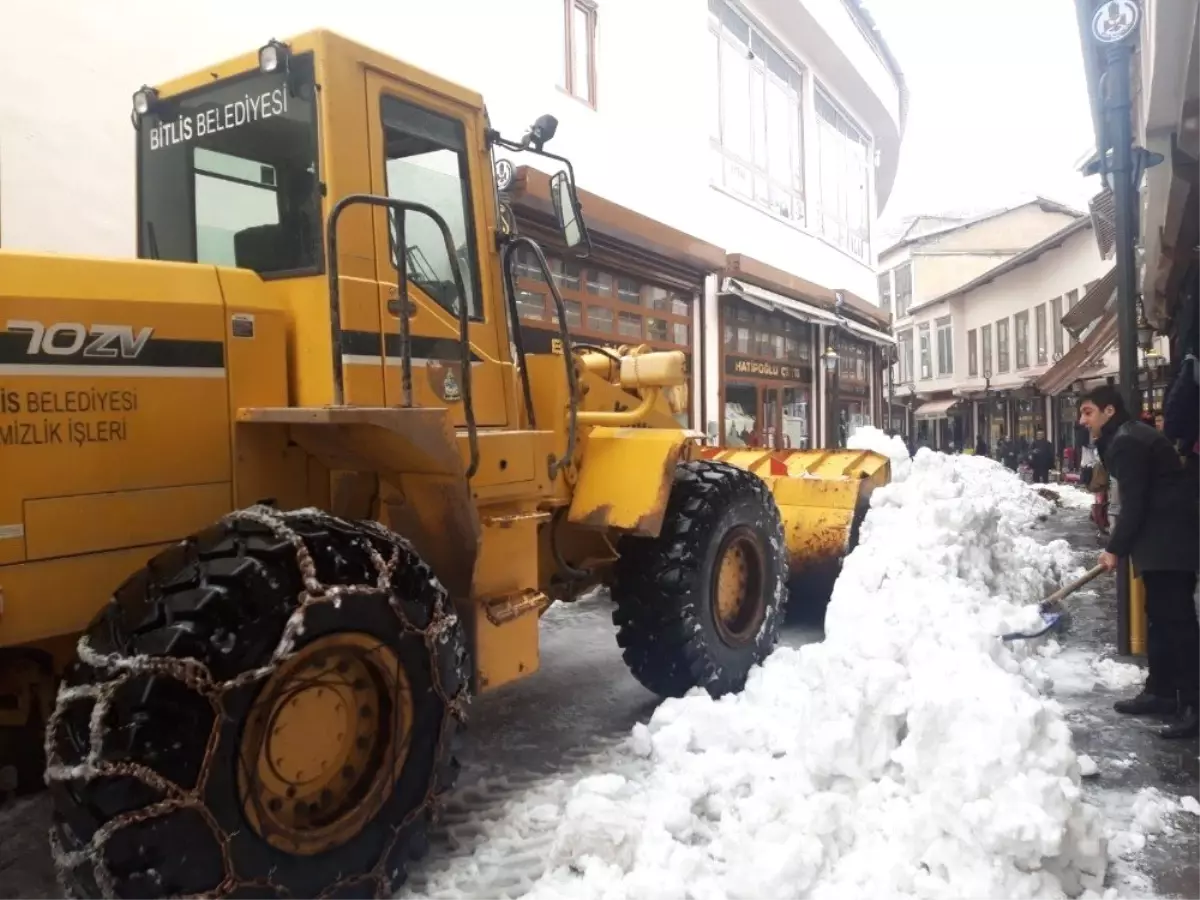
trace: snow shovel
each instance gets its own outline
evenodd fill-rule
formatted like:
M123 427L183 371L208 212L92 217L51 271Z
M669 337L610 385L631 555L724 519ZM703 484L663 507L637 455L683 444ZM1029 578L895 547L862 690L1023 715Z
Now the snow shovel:
M1014 632L1002 635L1001 640L1033 639L1042 636L1059 625L1065 614L1065 610L1053 608L1061 601L1089 583L1107 570L1103 566L1097 565L1073 582L1061 588L1043 600L1039 607L1039 611L1042 615L1043 625L1039 630L1031 632Z

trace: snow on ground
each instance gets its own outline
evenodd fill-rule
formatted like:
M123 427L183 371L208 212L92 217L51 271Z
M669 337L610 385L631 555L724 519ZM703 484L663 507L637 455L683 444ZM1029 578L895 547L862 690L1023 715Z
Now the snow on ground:
M1035 603L1078 570L1065 541L1042 544L1028 531L1052 506L993 460L920 451L913 461L886 445L895 462L893 483L876 491L858 549L847 558L828 610L824 643L777 650L751 677L744 692L715 701L702 691L665 703L590 775L534 790L489 827L481 853L493 856L539 832L548 846L545 872L525 896L545 898L897 897L1058 897L1100 890L1107 860L1104 825L1097 810L1081 800L1080 768L1059 703L1038 690L1051 683L1031 642L1002 643L995 635L1039 624ZM436 877L424 886L426 897L440 892ZM885 446L859 430L859 443Z
M1043 490L1047 490L1057 495L1064 507L1077 509L1090 509L1095 501L1091 493L1074 485L1062 483L1049 483L1037 486Z
M1127 691L1135 695L1145 681L1146 673L1142 667L1108 658L1099 658L1087 650L1074 648L1064 649L1056 641L1050 640L1040 651L1042 673L1050 679L1049 689L1057 696L1087 694L1098 684L1112 691Z

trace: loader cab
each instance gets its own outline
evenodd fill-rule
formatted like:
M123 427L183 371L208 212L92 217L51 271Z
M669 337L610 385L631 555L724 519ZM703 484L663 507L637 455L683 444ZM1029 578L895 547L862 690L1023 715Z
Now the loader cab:
M505 274L505 234L493 179L495 149L542 152L555 127L551 117L542 117L521 141L506 140L490 127L479 95L328 32L316 31L284 42L271 41L256 52L154 90L146 87L133 96L133 119L137 133L138 253L141 258L252 269L291 312L292 401L295 405L446 406L457 426L512 426L520 422L521 393L510 350L513 331ZM568 246L587 243L569 162L565 170L554 182L554 211Z

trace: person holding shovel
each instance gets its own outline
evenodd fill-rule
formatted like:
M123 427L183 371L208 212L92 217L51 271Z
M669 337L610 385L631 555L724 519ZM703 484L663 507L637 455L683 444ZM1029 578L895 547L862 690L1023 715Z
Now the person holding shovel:
M1193 597L1200 567L1200 516L1195 479L1167 438L1153 427L1130 418L1118 389L1103 384L1084 394L1079 401L1079 420L1095 438L1103 466L1119 486L1121 510L1115 518L1099 564L1114 571L1122 558L1130 556L1135 571L1144 582L1146 602L1148 677L1140 695L1114 703L1116 711L1130 715L1180 715L1177 721L1158 732L1164 738L1195 738L1200 731L1200 626Z

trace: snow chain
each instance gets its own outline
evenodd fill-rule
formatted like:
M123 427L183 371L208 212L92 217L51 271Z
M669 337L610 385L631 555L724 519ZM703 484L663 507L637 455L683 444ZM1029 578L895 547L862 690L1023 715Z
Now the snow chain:
M437 657L435 645L456 622L456 615L439 601L424 630L410 623L390 586L394 571L404 554L414 552L409 543L372 520L350 523L331 517L332 521L367 531L373 537L392 546L391 558L386 561L373 544L368 549L377 574L374 584L326 586L320 582L312 555L303 537L287 525L286 516L269 507L257 506L226 515L222 522L246 521L265 526L276 536L292 544L303 583L298 605L288 620L269 663L225 681L215 681L207 666L193 659L157 658L142 655L102 654L93 649L85 633L77 644L78 659L97 673L108 673L110 679L101 683L59 687L55 709L47 722L45 749L47 762L45 782L90 781L107 777L132 777L163 795L163 799L144 808L117 815L97 830L86 847L76 851L66 851L51 828L50 844L60 885L67 895L68 873L86 863L92 864L95 881L104 897L117 897L116 886L104 860L105 845L120 829L186 809L193 810L203 819L221 848L224 878L214 890L198 896L220 898L243 886L273 890L277 887L267 879L241 880L233 870L229 841L203 800L224 716L224 695L268 678L293 651L296 638L304 633L307 610L315 604L329 603L338 609L346 598L386 596L405 633L421 635L432 662ZM130 679L145 675L175 679L205 698L212 707L214 718L195 788L187 790L142 763L108 762L102 759L105 721L115 694ZM66 708L79 701L93 701L89 724L90 748L82 762L69 766L60 759L55 740ZM351 882L373 881L379 897L391 895L391 884L385 868L395 842L407 824L420 815L436 813L433 778L425 797L393 831L393 838L371 872L346 877L328 889L330 893ZM444 719L438 746L439 759L454 721L465 722L466 688L450 697L444 690L438 665L431 664L433 688L451 714Z

